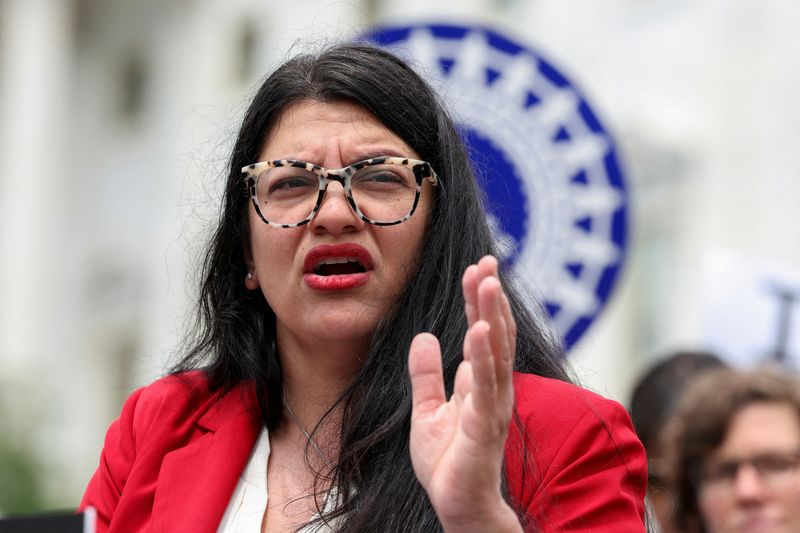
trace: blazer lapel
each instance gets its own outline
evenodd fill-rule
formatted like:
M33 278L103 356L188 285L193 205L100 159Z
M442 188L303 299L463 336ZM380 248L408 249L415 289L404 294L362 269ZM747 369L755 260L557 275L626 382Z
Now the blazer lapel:
M250 387L240 386L230 391L211 406L197 421L199 431L189 444L165 455L158 478L151 524L153 531L186 532L200 533L216 531L234 489L247 462L261 428L254 391Z

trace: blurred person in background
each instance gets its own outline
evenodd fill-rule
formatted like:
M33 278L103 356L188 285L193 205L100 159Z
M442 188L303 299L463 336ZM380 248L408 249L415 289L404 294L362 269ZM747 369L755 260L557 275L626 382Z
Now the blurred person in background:
M675 494L674 526L680 531L690 533L800 533L800 381L797 376L777 369L765 369L745 372L731 369L720 369L701 376L691 384L666 430L663 443L667 458L667 476L669 487Z
M676 533L671 524L671 517L674 507L674 503L671 493L665 488L663 451L660 444L660 435L673 413L676 405L690 382L696 377L708 370L721 368L726 366L719 357L712 353L700 351L680 351L663 357L641 376L634 388L630 403L630 412L635 429L645 448L648 459L648 502L657 522L655 527L663 533Z
M108 431L99 466L80 505L96 507L100 531L364 531L534 531L629 532L642 531L647 459L622 406L569 383L562 356L497 265L492 237L466 151L454 124L430 87L410 67L389 53L368 45L343 44L287 61L265 80L246 113L231 158L222 212L204 264L198 336L173 374L133 393Z

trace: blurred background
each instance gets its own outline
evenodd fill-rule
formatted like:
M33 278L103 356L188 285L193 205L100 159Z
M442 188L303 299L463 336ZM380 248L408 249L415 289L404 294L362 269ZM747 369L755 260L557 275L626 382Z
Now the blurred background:
M626 403L636 377L663 354L680 349L707 349L741 366L777 357L791 366L800 361L800 61L800 3L781 0L734 2L722 0L402 0L294 0L0 0L0 448L0 514L74 507L97 464L105 430L130 392L162 374L179 352L184 325L192 307L195 267L217 209L226 156L243 110L259 79L303 42L321 43L348 38L381 23L449 22L486 25L538 50L576 83L616 139L631 193L629 255L609 304L569 356L584 386Z

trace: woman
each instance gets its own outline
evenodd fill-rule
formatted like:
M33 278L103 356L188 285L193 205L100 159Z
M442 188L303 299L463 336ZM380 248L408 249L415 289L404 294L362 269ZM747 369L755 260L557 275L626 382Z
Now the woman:
M107 436L101 463L81 504L97 507L101 530L212 531L438 531L641 531L646 471L643 451L621 406L570 385L558 357L528 311L510 288L503 290L489 230L466 152L452 122L429 86L401 60L372 46L347 44L290 60L265 80L247 112L232 154L222 215L205 262L198 341L172 375L132 394Z
M721 359L712 353L699 351L679 351L662 358L639 379L632 393L630 404L630 413L633 425L644 446L648 459L648 478L647 501L661 533L681 533L672 528L673 494L665 488L664 455L659 436L673 415L674 410L687 386L699 376L708 371L722 368L726 365Z
M664 446L668 459L668 480L675 495L676 506L673 516L677 530L689 533L755 533L792 533L800 530L800 382L796 377L765 370L745 372L723 368L701 376L689 386L672 423L666 428Z

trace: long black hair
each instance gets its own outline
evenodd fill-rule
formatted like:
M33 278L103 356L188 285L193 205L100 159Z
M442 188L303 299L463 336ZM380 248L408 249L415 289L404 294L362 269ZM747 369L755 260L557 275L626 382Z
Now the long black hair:
M341 500L335 511L322 519L336 518L340 531L434 531L442 529L426 495L413 473L409 453L411 390L406 355L413 336L427 330L440 338L446 386L451 393L466 329L460 278L467 266L495 249L467 152L450 116L430 86L405 63L387 51L365 44L338 44L317 53L300 55L286 62L265 79L245 115L230 160L224 204L203 265L196 334L186 355L172 370L178 372L203 366L213 390L227 390L244 381L255 385L263 420L268 429L276 428L283 419L281 369L275 347L275 315L260 292L246 290L243 281L247 272L243 251L248 235L248 205L240 169L256 161L271 130L286 107L305 98L325 102L351 101L369 111L434 167L443 185L436 189L420 257L405 289L373 335L365 362L337 404L342 407L341 453L327 480L337 487ZM560 355L508 279L504 281L518 325L516 370L568 381Z

